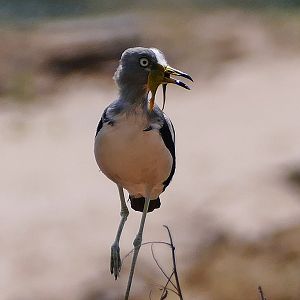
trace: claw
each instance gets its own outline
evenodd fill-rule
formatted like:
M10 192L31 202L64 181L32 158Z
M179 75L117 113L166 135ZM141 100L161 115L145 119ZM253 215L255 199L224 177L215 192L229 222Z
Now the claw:
M113 274L116 281L118 277L121 270L121 264L122 266L120 255L120 250L119 245L115 244L114 243L111 247L111 255L110 270L111 274Z

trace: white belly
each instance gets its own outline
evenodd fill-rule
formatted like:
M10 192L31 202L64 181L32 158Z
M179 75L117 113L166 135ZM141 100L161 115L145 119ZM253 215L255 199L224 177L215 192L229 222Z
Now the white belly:
M146 197L150 192L150 199L156 199L163 190L163 183L168 177L171 171L172 165L172 157L169 151L166 147L158 131L154 129L149 131L143 131L148 125L146 121L135 115L128 117L124 116L112 125L105 124L98 134L95 140L95 155L97 163L102 172L109 178L116 183L124 187L133 196L141 196Z

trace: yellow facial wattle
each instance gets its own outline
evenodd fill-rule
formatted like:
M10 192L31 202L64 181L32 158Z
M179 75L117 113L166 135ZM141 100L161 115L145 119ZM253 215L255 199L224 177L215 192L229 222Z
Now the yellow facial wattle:
M160 84L164 84L163 91L164 103L165 101L165 97L166 85L169 83L175 84L182 87L186 89L190 89L185 83L176 79L171 78L170 75L180 76L188 79L192 81L193 81L190 75L181 71L175 69L167 65L163 66L159 64L154 64L152 67L148 77L147 89L151 92L151 97L149 101L149 105L148 107L150 112L153 110L155 102L155 98L157 90Z
M148 88L151 93L151 97L149 103L149 110L152 111L154 107L156 93L159 86L159 85L163 83L164 79L164 68L161 66L158 67L160 68L156 68L150 71L148 78Z

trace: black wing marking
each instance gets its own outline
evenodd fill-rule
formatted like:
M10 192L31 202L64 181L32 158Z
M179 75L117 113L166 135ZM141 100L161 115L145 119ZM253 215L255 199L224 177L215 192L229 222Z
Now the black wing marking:
M96 132L96 137L97 135L103 126L104 123L108 123L109 125L113 125L113 121L111 120L107 117L107 114L108 106L104 111L100 120L98 124Z
M97 135L103 126L103 123L102 116L99 122L97 128L95 137L96 135L97 137Z
M168 178L163 182L164 187L163 190L164 191L171 181L175 172L176 165L175 146L175 131L172 123L168 117L164 115L164 120L163 125L159 131L162 138L166 147L167 147L170 152L173 159L173 161L171 171Z

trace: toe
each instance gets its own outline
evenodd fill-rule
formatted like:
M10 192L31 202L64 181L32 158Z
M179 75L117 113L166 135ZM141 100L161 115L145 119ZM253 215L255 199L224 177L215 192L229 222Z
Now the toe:
M113 274L115 278L115 281L118 277L121 269L121 261L120 254L120 250L118 245L113 245L111 248L111 259L110 268L111 274Z

